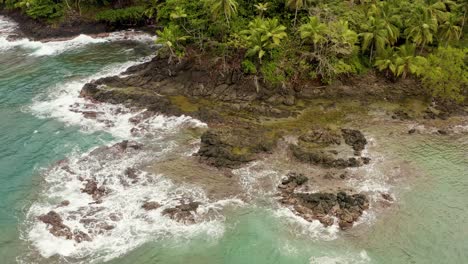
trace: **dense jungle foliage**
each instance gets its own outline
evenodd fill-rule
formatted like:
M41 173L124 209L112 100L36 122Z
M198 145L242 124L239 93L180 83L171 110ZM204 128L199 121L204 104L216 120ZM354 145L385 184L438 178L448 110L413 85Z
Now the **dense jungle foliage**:
M2 0L4 8L18 9L35 19L55 20L65 19L72 14L83 16L112 24L131 25L155 23L162 28L157 33L159 42L174 64L185 55L188 48L217 57L223 61L223 71L238 67L248 74L261 75L264 80L272 84L296 83L306 79L313 79L327 84L352 74L360 74L374 68L387 78L395 81L401 78L420 78L423 84L434 96L463 102L468 84L466 33L465 25L468 2L464 0L391 0L387 1L367 0L332 0L328 1L314 0L135 0Z

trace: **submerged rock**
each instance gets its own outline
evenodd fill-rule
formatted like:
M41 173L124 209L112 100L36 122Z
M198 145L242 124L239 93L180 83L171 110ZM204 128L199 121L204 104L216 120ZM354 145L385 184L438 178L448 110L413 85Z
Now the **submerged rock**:
M64 225L62 219L60 215L54 211L51 211L47 213L47 214L39 216L38 219L44 223L49 227L49 232L55 236L59 237L63 237L67 239L71 239L73 238L73 234L68 226Z
M367 143L367 141L363 134L359 130L347 129L342 129L342 135L344 139L346 144L352 146L355 152L355 155L359 156L362 150L364 150L365 146Z
M195 218L194 214L198 208L200 204L199 202L190 202L188 203L182 203L172 208L167 208L163 210L162 214L168 216L172 219L179 222L187 224L194 224L195 222Z
M81 190L82 192L91 195L94 200L99 201L101 197L105 195L106 193L106 188L103 186L98 187L98 183L95 180L91 179L87 179L86 182L85 187L82 189Z
M318 143L316 144L333 145L331 144L340 145L341 143L341 135L329 129L314 129L303 135L299 137L299 139L305 142Z
M349 167L357 167L361 166L370 162L370 158L366 157L351 157L346 159L344 158L337 158L335 153L318 148L311 148L304 146L291 144L290 147L294 157L303 162L322 166L328 168L339 168L341 169Z
M162 206L157 202L152 201L149 201L145 202L142 206L142 208L146 210L147 211L154 210L159 208Z

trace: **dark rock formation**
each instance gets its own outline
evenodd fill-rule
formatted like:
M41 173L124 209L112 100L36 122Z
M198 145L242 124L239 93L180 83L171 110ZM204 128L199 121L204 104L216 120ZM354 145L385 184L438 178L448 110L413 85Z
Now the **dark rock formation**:
M357 219L362 215L363 211L369 208L369 202L366 196L362 194L348 194L344 192L332 193L301 193L295 192L295 188L301 184L295 184L294 180L297 179L297 174L288 175L285 186L284 181L277 187L280 191L281 197L280 201L282 204L292 206L295 212L300 216L309 221L318 220L326 226L332 225L334 221L332 217L338 218L338 223L341 229L349 229ZM302 175L300 178L306 177Z
M343 169L349 167L357 167L361 166L370 162L370 158L364 157L351 157L346 159L342 158L335 158L336 154L330 151L326 151L322 149L318 148L309 148L305 146L291 144L290 148L295 158L302 162L309 163L322 166L326 168L338 168Z
M194 214L198 208L200 204L199 202L190 202L188 203L182 203L178 205L173 208L167 208L163 210L162 214L168 216L172 219L186 224L191 224L195 223L195 218Z
M236 127L238 128L218 129L211 129L202 134L201 139L201 146L197 154L204 162L217 167L235 168L244 163L254 160L256 155L263 152L270 152L276 143L276 138L266 135L266 131L260 128L250 127Z
M98 187L98 183L95 180L91 179L87 179L86 182L85 187L82 189L81 190L82 192L91 195L94 200L99 201L101 197L105 195L106 194L106 190L104 186L102 186Z
M315 129L301 136L300 137L299 139L305 142L315 143L319 144L330 145L332 144L339 145L341 144L341 135L329 129Z
M351 145L355 152L355 155L359 156L361 152L365 147L367 143L367 141L363 134L359 130L347 129L342 129L342 135L344 139L346 144Z
M51 211L47 213L47 214L39 216L38 219L46 224L49 228L50 233L58 237L63 237L67 239L72 239L73 235L69 227L63 224L63 221L60 215L54 211Z
M157 202L151 201L149 201L145 202L142 206L142 208L146 210L147 211L158 209L158 208L162 206Z

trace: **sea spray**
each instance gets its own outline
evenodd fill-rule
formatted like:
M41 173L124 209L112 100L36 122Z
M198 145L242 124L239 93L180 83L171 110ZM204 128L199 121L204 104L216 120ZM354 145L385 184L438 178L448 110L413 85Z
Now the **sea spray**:
M16 23L9 20L4 17L0 16L0 51L3 51L14 48L21 48L29 51L29 56L44 56L57 55L67 51L86 46L86 45L103 43L115 41L135 41L149 43L153 43L156 37L142 32L130 30L110 33L106 33L101 35L93 36L82 34L73 38L43 41L36 41L25 38L19 37L16 32L18 28Z

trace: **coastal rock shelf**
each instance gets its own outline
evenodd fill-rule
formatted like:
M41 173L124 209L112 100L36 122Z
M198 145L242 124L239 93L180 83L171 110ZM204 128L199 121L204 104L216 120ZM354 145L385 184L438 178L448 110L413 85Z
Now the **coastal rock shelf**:
M323 225L328 226L333 225L337 221L340 229L348 229L352 227L354 222L358 220L365 210L369 209L369 201L366 195L362 194L349 194L342 191L335 193L328 193L324 192L312 193L300 192L300 187L307 183L308 178L302 174L293 173L289 173L278 187L281 204L289 207L298 215L308 221L319 220Z

